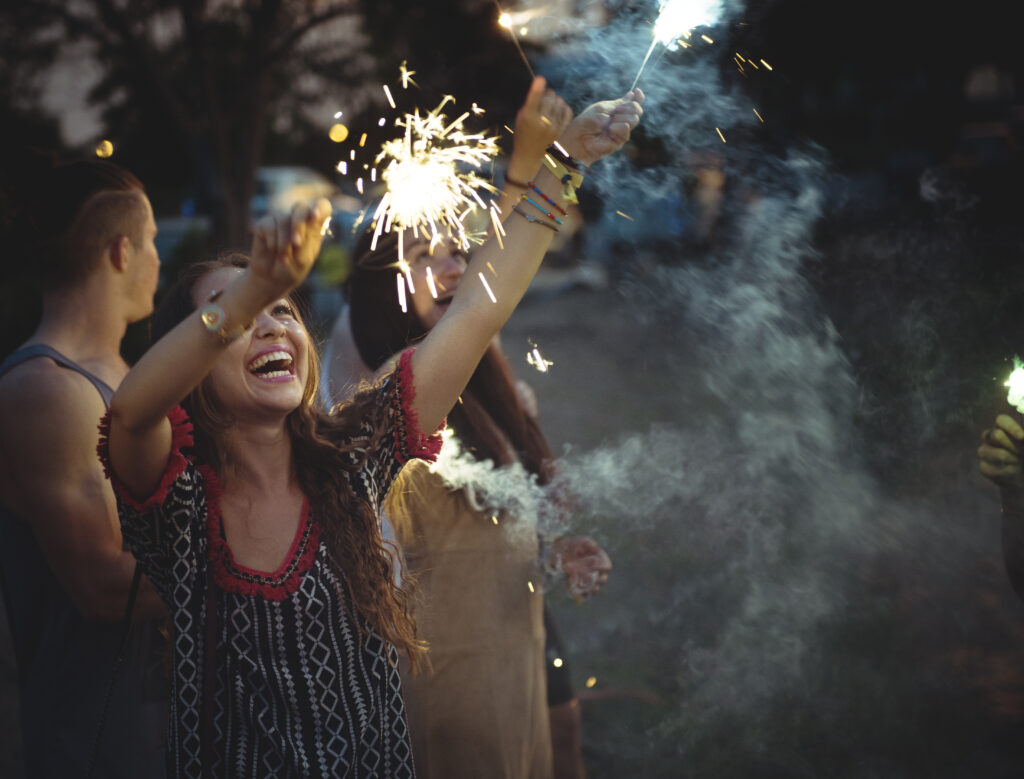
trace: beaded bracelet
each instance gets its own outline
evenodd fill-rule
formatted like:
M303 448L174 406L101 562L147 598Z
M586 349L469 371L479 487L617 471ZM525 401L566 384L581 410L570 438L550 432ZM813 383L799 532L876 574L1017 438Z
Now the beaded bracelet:
M540 211L557 224L561 225L562 221L551 212L541 206L527 194L523 193L520 199L531 204Z
M564 216L568 216L567 211L550 198L531 181L528 183L527 187L534 190L543 200L553 207Z
M558 227L542 219L537 218L523 211L517 203L512 210L524 218L529 222L547 227L556 233L560 232Z

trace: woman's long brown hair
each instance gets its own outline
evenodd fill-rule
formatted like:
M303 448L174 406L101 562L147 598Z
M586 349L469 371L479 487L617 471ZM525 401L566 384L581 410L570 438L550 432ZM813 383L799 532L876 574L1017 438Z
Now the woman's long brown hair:
M512 446L516 459L543 484L553 476L551 452L538 424L519 402L512 370L499 348L491 343L457 403L448 416L448 423L465 447L479 460L490 459L500 465L510 464L508 444ZM395 354L424 337L427 331L411 307L404 313L396 298L394 265L397 261L397 238L392 234L380 240L375 250L370 250L372 236L367 232L361 239L353 255L357 260L347 284L353 336L361 358L374 371Z
M350 403L340 406L335 413L327 413L318 405L319 364L314 347L309 349L308 379L300 405L285 418L291 441L295 476L310 505L312 515L320 522L329 554L343 574L359 617L354 620L361 632L367 632L363 620L394 645L406 652L414 671L423 666L425 644L417 638L411 610L412 595L408 587L395 582L393 546L385 546L376 510L355 494L343 472L356 473L365 465L365 455L352 460L353 451L373 452L388 429L385 411L374 388L363 389ZM220 473L225 465L225 453L217 444L220 435L231 423L229 411L221 407L206 380L182 403L194 423L195 455ZM153 319L154 341L195 310L191 294L198 280L218 267L245 267L248 257L233 251L211 262L196 263L188 267L163 300ZM360 423L369 423L373 431L368 440L360 430Z

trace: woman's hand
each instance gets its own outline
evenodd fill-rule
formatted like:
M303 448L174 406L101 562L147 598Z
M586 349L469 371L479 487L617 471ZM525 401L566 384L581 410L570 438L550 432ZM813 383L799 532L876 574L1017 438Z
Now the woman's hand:
M642 91L637 87L616 100L599 101L586 108L568 127L560 141L572 157L588 165L620 149L629 139L632 129L636 127L643 113L642 105L645 99Z
M319 254L325 227L332 211L330 201L320 197L312 207L306 204L296 204L288 215L267 215L257 223L254 233L249 267L253 278L261 284L268 296L267 303L286 295L305 279Z
M1014 490L1024 490L1024 472L1022 468L1021 451L1024 446L1024 428L1011 416L1003 414L996 418L994 427L985 430L982 434L982 442L977 451L979 462L979 472L1002 488Z
M579 601L596 594L605 583L612 568L611 560L601 547L591 538L583 536L561 537L554 544L554 552L567 579L567 586L571 595Z
M508 175L517 180L527 181L533 178L548 147L564 133L573 117L572 109L552 90L547 88L545 79L539 76L534 79L523 105L517 113L515 127L513 151L507 167Z

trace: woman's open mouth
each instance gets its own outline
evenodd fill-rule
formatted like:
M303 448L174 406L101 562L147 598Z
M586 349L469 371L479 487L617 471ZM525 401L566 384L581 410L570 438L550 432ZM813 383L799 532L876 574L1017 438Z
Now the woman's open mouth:
M289 378L294 375L293 359L291 354L284 350L273 350L262 354L253 359L247 366L247 370L254 375L262 379L274 379Z

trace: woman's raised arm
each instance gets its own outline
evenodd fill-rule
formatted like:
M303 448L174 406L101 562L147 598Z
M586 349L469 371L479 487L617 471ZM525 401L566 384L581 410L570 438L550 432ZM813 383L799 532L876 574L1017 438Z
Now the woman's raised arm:
M242 333L266 306L285 296L305 279L319 252L323 225L331 212L330 202L322 198L313 207L299 205L286 217L266 217L255 228L250 266L239 270L238 278L217 294L215 303L207 308L208 300L197 300L196 310L151 347L130 371L112 398L109 447L111 464L116 475L136 498L146 497L156 486L167 463L173 435L166 415L201 382L231 341Z
M475 251L449 310L429 333L412 358L416 389L414 407L421 430L433 430L450 411L493 337L497 334L525 293L553 237L555 222L543 219L539 210L529 214L519 205L519 213L505 214L503 250L494 236ZM522 124L532 128L529 142L519 139L516 148L519 172L531 168L536 172L530 178L559 208L567 205L561 182L543 165L546 147L561 136L561 144L576 159L588 165L622 147L642 115L643 93L635 89L616 101L603 101L590 106L566 128L566 119L570 114L563 101L545 87L544 78L536 78L517 117L517 136ZM516 201L505 197L503 202L510 211ZM536 131L545 127L550 128L548 133Z

